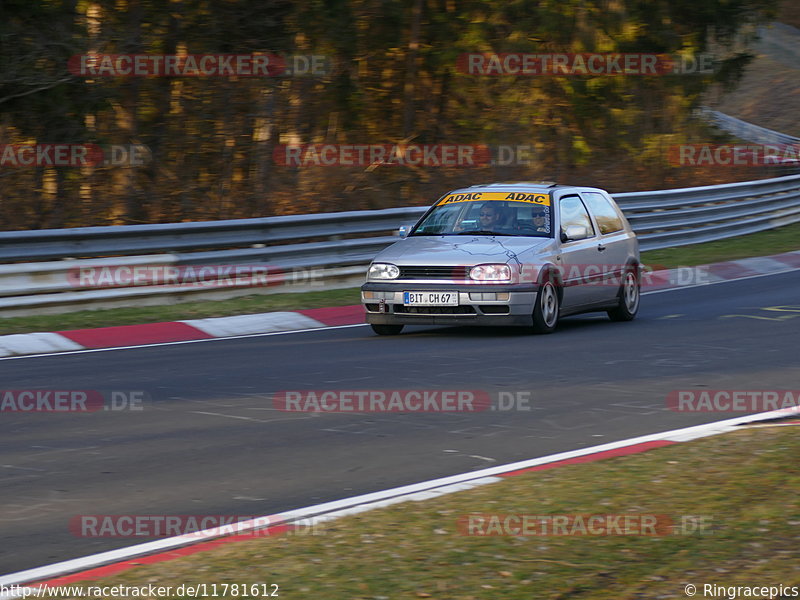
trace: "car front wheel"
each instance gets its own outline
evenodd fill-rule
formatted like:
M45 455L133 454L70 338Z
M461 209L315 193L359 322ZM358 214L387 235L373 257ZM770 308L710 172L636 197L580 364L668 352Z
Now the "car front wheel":
M536 298L536 302L533 313L533 332L541 334L547 334L551 333L555 330L558 321L560 305L557 289L552 281L546 280L541 284Z

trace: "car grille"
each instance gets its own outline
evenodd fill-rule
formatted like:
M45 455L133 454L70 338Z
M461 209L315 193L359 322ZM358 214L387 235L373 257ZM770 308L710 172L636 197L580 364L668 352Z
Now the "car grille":
M431 314L435 315L440 314L476 314L475 309L471 306L466 305L454 306L407 306L396 304L394 306L394 312L398 314Z
M400 266L400 274L398 279L415 280L435 279L452 280L464 280L468 278L468 273L469 267L463 266Z
M481 312L485 314L510 314L509 306L505 305L480 305L479 307Z

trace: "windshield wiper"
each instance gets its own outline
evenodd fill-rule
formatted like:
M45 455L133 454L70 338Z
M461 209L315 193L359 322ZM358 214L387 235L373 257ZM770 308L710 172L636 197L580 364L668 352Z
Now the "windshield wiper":
M457 232L450 235L485 235L508 236L513 236L517 234L496 232L488 230L474 230L470 231Z

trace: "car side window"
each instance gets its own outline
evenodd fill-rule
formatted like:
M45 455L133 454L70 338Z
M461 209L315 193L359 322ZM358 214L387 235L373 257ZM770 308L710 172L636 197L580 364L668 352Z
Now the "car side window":
M619 231L624 228L623 222L614 206L611 203L603 194L596 192L582 192L582 196L593 215L602 234L607 234Z
M561 232L565 232L567 227L574 226L578 226L585 227L588 233L588 237L593 237L595 234L593 226L587 210L580 198L576 195L561 198L559 205L561 220Z

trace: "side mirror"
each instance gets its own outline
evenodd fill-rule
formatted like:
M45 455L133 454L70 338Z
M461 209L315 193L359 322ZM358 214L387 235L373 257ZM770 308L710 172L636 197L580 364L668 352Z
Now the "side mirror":
M574 225L567 227L562 236L562 241L575 241L585 239L588 237L588 229L584 226L580 226Z
M399 228L398 232L399 238L403 238L407 237L413 227L413 225L404 225Z

